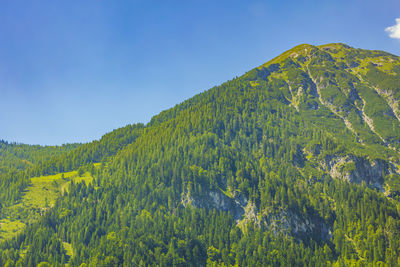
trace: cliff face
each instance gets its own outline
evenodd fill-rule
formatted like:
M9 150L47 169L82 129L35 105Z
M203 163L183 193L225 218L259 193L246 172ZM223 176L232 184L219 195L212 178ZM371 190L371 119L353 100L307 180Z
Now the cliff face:
M313 236L315 240L324 241L328 240L332 238L332 225L327 224L323 219L317 216L312 216L306 217L302 216L291 210L283 209L284 210L279 210L264 212L261 225L267 229L273 231L275 234L282 233L294 236L296 239L301 240L307 239L307 237Z
M253 223L262 229L271 231L276 234L282 233L286 235L290 235L299 240L307 239L312 236L316 240L324 241L329 240L332 236L332 226L322 218L316 215L306 216L302 215L295 211L287 209L267 209L260 212L254 203L248 201L242 194L235 197L229 197L221 191L210 191L200 197L200 195L192 196L187 193L182 195L181 203L185 206L190 205L195 208L204 208L207 210L213 210L228 211L236 221L238 225L243 228L247 223Z
M371 161L364 157L359 157L352 155L348 155L346 156L326 156L325 161L323 168L328 171L331 177L336 178L343 179L349 182L360 184L364 182L369 186L384 192L384 177L387 175L396 174L398 170L396 168L393 164L387 161L380 159L376 159L371 162Z
M229 212L236 221L238 226L242 227L249 223L254 223L256 226L265 230L271 231L277 235L281 234L293 236L298 240L305 240L311 237L315 240L324 242L332 238L333 224L325 219L315 214L303 214L298 211L285 208L268 208L260 211L256 204L249 201L243 194L229 195L220 190L210 190L201 195L198 194L192 195L187 192L181 195L181 204L185 206L190 205L196 208L204 208L207 210L217 210ZM393 163L380 159L370 160L364 157L360 157L349 154L345 156L326 156L321 165L322 170L335 179L342 179L348 182L358 184L364 183L371 188L381 191L387 196L392 196L398 193L387 189L385 182L385 177L393 175L399 175L399 171Z
M186 206L190 205L196 208L204 208L208 210L214 210L229 211L234 219L239 220L244 215L246 206L249 201L243 195L239 195L235 197L229 197L220 190L211 190L202 195L197 194L193 195L186 192L182 194L181 201L182 205Z

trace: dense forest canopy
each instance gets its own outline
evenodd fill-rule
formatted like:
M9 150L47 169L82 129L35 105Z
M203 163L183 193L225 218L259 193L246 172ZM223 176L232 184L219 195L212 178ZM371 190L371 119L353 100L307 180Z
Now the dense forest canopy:
M67 144L60 146L50 146L30 145L14 143L10 143L4 140L0 140L0 173L6 173L11 169L24 170L35 165L45 162L54 157L59 155L73 150L80 146L79 144Z
M37 148L25 147L26 153L1 158L4 168L0 182L0 219L22 224L24 229L0 241L0 266L34 266L48 263L54 266L226 266L380 266L398 266L400 262L400 174L400 58L385 52L356 49L343 44L329 44L321 46L300 45L239 77L204 92L154 117L147 125L137 124L118 129L91 143L65 148L57 154L50 147L43 157ZM44 190L42 184L50 180L45 189L54 191L57 196L38 204L24 204L32 190ZM29 160L29 166L17 167L25 160ZM30 211L25 207L37 207L37 213ZM5 231L0 224L0 236Z

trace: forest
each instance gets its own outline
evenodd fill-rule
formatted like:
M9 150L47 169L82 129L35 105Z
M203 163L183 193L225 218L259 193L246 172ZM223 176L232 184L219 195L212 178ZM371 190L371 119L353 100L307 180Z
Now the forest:
M396 266L400 265L400 97L400 58L385 52L356 49L343 44L330 44L321 46L301 45L242 75L195 96L155 116L146 124L133 124L113 131L90 143L48 147L33 146L4 142L0 143L0 236L5 233L1 219L20 223L24 226L8 238L0 240L0 266L330 266ZM30 212L24 202L36 180L53 179L54 194Z

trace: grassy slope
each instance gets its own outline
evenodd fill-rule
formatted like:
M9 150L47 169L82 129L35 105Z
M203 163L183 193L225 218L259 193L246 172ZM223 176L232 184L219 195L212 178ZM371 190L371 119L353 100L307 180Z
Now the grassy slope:
M76 170L71 172L61 173L53 175L36 177L31 178L31 185L26 190L21 200L16 204L7 208L2 216L4 218L0 220L0 241L11 238L23 230L26 225L34 221L49 208L55 204L56 200L64 191L68 190L69 185L73 180L75 183L84 182L88 184L92 182L93 178L89 172L84 173L81 177ZM94 165L98 166L99 164Z
M326 102L332 102L329 110L335 110L339 118L348 120L348 126L342 121L335 122L334 129L339 124L348 128L361 140L357 141L362 144L362 149L354 148L359 153L385 159L394 157L398 159L398 139L400 135L396 129L400 126L400 122L393 114L399 114L398 105L398 72L400 68L400 61L398 57L385 52L357 49L339 43L319 46L312 46L307 44L299 45L264 64L259 66L256 70L269 75L268 81L272 82L271 78L291 81L292 96L288 95L289 101L296 105L300 98L298 93L306 98L318 101L320 107L326 107L326 103L320 103L321 98ZM319 100L301 92L296 91L298 87L309 87L307 80L296 83L296 79L302 75L309 78L312 72L315 80L315 74L320 72L316 83L320 85L321 93ZM288 68L283 67L283 62L295 64L296 75L289 77ZM367 100L365 105L360 99L353 100L349 93L353 85L360 98ZM300 108L303 118L310 118L314 111L309 111L304 105ZM359 113L363 113L365 109L365 114L371 118L371 124L367 124ZM317 67L310 73L309 68L311 62L317 63ZM368 77L376 77L375 80L384 82L368 81ZM255 71L251 71L244 76L253 76ZM382 147L381 139L389 143ZM322 127L326 128L328 122L324 121ZM318 122L318 119L312 118L312 123ZM319 61L315 61L314 56L318 57ZM280 64L280 69L274 66ZM364 154L362 150L369 150Z

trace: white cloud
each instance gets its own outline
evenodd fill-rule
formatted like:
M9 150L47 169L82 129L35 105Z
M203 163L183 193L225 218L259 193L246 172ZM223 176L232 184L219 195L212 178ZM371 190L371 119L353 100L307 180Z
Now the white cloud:
M386 28L385 31L389 33L389 35L391 38L400 39L400 18L397 18L396 21L396 25L391 26Z

